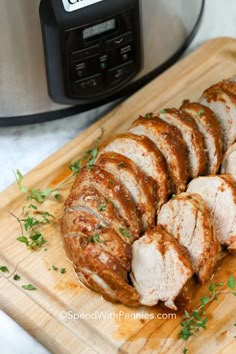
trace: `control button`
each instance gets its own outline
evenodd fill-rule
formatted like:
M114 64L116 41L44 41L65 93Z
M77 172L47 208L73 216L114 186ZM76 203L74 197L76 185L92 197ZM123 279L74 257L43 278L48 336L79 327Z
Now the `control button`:
M74 52L73 51L71 55L71 59L74 63L74 61L84 60L82 59L95 55L99 54L100 50L100 45L95 45L90 47L89 47L85 49Z
M107 62L101 62L100 64L100 68L101 70L105 70L107 67Z
M106 41L106 47L109 49L113 49L124 45L132 41L132 32L128 32L126 33L121 35L121 36L110 39Z
M129 61L128 63L118 66L112 69L108 70L108 80L109 84L113 84L111 85L117 84L125 80L134 72L135 68L134 63L133 61Z
M83 62L81 63L80 63L75 66L75 70L76 76L77 78L81 78L85 76L86 74L86 66L84 62Z
M74 84L76 90L82 91L85 92L87 91L88 93L91 91L95 91L100 88L102 87L102 75L100 74L96 74L98 75L91 76L85 79L76 81Z

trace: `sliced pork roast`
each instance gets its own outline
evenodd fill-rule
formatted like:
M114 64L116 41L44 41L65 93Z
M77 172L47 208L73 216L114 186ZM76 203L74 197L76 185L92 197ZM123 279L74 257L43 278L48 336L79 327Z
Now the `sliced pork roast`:
M93 233L86 232L84 233L80 232L79 226L77 232L73 226L72 231L64 234L64 245L68 258L72 261L78 277L83 284L91 289L100 293L106 299L113 302L120 302L130 306L137 306L139 303L139 296L133 287L128 284L127 279L127 272L122 264L120 256L120 250L116 253L118 246L114 247L114 246L119 238L115 237L115 233L108 229L100 229L98 223ZM68 219L66 213L62 219L61 223L63 232L66 223L67 224L66 228L75 223L79 225L78 216L73 216L78 219L76 220L72 218ZM131 247L124 242L122 243L128 247Z
M221 173L224 174L230 174L236 176L236 143L234 143L226 152L224 156L224 157L221 168Z
M181 193L172 199L162 207L158 216L158 224L163 225L167 232L174 236L182 246L185 246L188 251L194 272L196 273L201 283L203 283L209 279L219 258L220 248L220 244L216 237L216 234L210 211L201 196L197 194Z
M162 154L152 141L148 138L144 136L140 136L130 133L125 133L116 136L112 139L105 145L101 148L100 153L107 152L115 152L125 156L133 161L146 175L151 177L157 182L158 188L158 192L157 192L159 200L158 203L158 208L165 203L170 193L170 185L167 166L164 158Z
M113 203L116 208L119 215L124 221L126 225L126 232L130 235L128 236L135 239L139 237L141 229L140 215L137 210L133 199L128 191L112 174L105 170L100 167L94 165L90 169L86 168L83 168L78 175L75 181L71 191L70 200L76 200L81 190L86 187L92 187L96 189L101 195L109 201ZM64 204L67 205L67 202Z
M186 112L191 115L197 125L199 130L203 134L206 149L207 157L207 167L206 174L210 174L217 173L221 164L223 156L223 147L221 129L220 125L213 111L207 107L199 103L193 102L186 100L180 108Z
M166 232L162 226L159 225L154 228L147 231L144 236L134 242L133 247L132 268L131 279L135 288L140 295L140 303L149 306L154 306L160 301L164 301L165 305L170 308L175 310L177 309L174 301L186 282L193 274L192 268L186 249L178 243L174 237Z
M108 198L103 196L98 190L93 187L89 187L85 186L84 188L78 189L69 196L66 202L65 206L66 210L68 209L75 211L83 211L88 213L94 216L99 219L101 227L106 227L114 229L125 242L132 244L135 239L138 235L134 235L129 231L129 228L125 222L119 214L117 206Z
M180 130L188 148L189 163L190 175L193 178L200 175L204 174L206 170L207 160L207 156L205 150L205 146L203 136L199 130L193 118L187 113L182 110L178 110L174 108L169 109L164 109L159 112L160 118L166 122L175 126Z
M84 168L79 174L73 186L72 191L65 204L65 210L60 222L63 238L64 246L68 257L72 262L80 280L88 287L93 290L98 291L107 299L111 301L121 302L132 307L138 305L139 294L128 284L127 274L130 270L131 256L131 245L132 239L138 237L139 224L137 214L134 218L132 210L136 211L134 203L130 202L128 196L120 186L118 182L113 184L111 189L116 188L110 196L116 196L117 207L110 201L94 188L105 184L103 176L110 179L111 175L95 166L89 170ZM121 218L119 211L128 218L135 219L127 225L127 220ZM91 177L98 182L91 183ZM116 195L116 192L120 194L121 201ZM107 178L107 186L110 191L109 182ZM128 204L130 211L126 210ZM103 192L107 189L100 188ZM88 188L85 184L89 183Z
M153 226L155 222L157 202L157 195L156 184L152 177L146 176L134 163L134 162L123 155L117 153L107 152L100 155L99 159L97 160L96 164L100 166L104 169L113 174L117 180L125 186L132 196L136 204L137 208L140 213L142 222L142 229L145 230L149 227Z
M213 110L220 124L222 132L223 140L223 144L224 152L235 142L236 138L236 83L232 80L225 80L212 86L204 91L200 99L200 103L204 104Z
M172 193L179 193L185 191L187 186L187 182L189 175L187 148L186 144L183 140L181 134L179 139L176 139L176 132L172 130L174 127L163 121L159 117L149 114L144 117L140 117L134 122L129 130L132 133L139 135L144 135L151 139L161 152L166 160L170 178L171 181Z
M227 246L229 251L233 253L236 251L236 183L234 179L229 175L212 175L207 177L201 177L197 178L190 182L188 187L187 192L192 193L196 193L200 194L206 203L210 210L212 215L214 224L216 229L216 234L220 243Z

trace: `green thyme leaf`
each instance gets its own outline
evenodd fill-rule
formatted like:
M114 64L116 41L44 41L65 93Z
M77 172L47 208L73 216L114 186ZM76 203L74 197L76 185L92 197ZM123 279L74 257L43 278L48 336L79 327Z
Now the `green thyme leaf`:
M54 264L52 267L52 268L54 271L58 271L58 266L57 268Z
M125 228L119 228L119 230L125 237L130 238L132 235L130 233L129 234Z
M26 290L32 291L33 290L37 290L37 289L34 285L30 284L26 285L22 285L22 288Z
M162 109L161 108L160 113L166 113L166 109Z
M144 117L144 118L149 119L151 119L153 115L152 113L146 113Z
M210 283L209 290L212 292L216 291L215 290L215 285L213 282L211 285Z
M198 117L199 115L200 117L206 112L204 110L200 110L198 113Z
M107 206L106 204L100 204L98 207L98 211L105 211Z
M82 160L80 159L78 160L74 163L69 165L70 170L72 171L75 176L79 171L80 173L81 168Z
M20 237L19 237L16 239L20 242L25 243L28 247L29 242L27 238L28 237L22 236Z
M210 301L210 297L208 296L204 296L206 297L201 298L201 304L204 305L205 305Z
M21 277L17 274L16 273L13 277L14 281L15 279L16 281L21 279Z
M232 290L234 290L235 286L235 280L233 276L234 275L230 275L228 279L228 283L227 281L228 287Z
M61 275L62 274L66 273L66 268L61 268L60 271Z
M0 266L0 271L4 273L9 272L9 269L5 266Z

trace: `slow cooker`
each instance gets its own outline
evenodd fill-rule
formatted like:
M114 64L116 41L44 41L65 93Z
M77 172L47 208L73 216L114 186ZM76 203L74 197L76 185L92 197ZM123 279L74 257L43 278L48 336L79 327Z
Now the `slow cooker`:
M190 42L197 28L203 11L204 1L196 0L123 0L116 1L106 0L1 0L0 5L0 125L22 124L59 118L87 110L130 94L144 85L174 62Z

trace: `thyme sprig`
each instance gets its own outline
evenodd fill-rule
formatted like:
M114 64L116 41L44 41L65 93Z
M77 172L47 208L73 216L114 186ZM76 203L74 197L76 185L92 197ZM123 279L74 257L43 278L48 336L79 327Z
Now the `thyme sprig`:
M87 151L85 153L82 158L79 159L72 164L69 165L70 170L74 173L72 174L75 175L80 171L82 167L86 166L89 169L91 169L93 165L94 165L98 155L98 146L104 134L104 128L101 128L101 133L99 137L97 139L94 148Z
M42 191L38 189L28 189L23 183L23 176L21 172L17 169L15 173L17 183L19 188L21 192L26 194L26 200L28 204L22 207L21 216L20 218L11 212L9 212L17 221L20 227L21 231L21 235L16 239L20 242L25 244L29 249L34 250L41 248L46 242L43 235L41 231L41 226L45 224L50 224L52 219L54 219L53 215L47 211L41 210L39 208L39 204L43 204L47 197L53 196L56 200L59 195L58 189L53 189L47 188L46 190ZM31 202L34 201L34 203Z
M236 292L235 285L236 287L236 282L233 276L234 275L230 275L227 281L227 283L223 282L215 284L216 283L211 283L209 287L209 295L201 298L201 303L197 309L193 309L191 313L186 310L184 312L184 319L181 323L182 328L179 334L179 338L186 341L192 336L198 333L201 328L206 329L206 325L208 320L206 309L206 305L218 299L218 295L225 293L229 293L236 296ZM223 286L227 286L227 289L221 290Z

